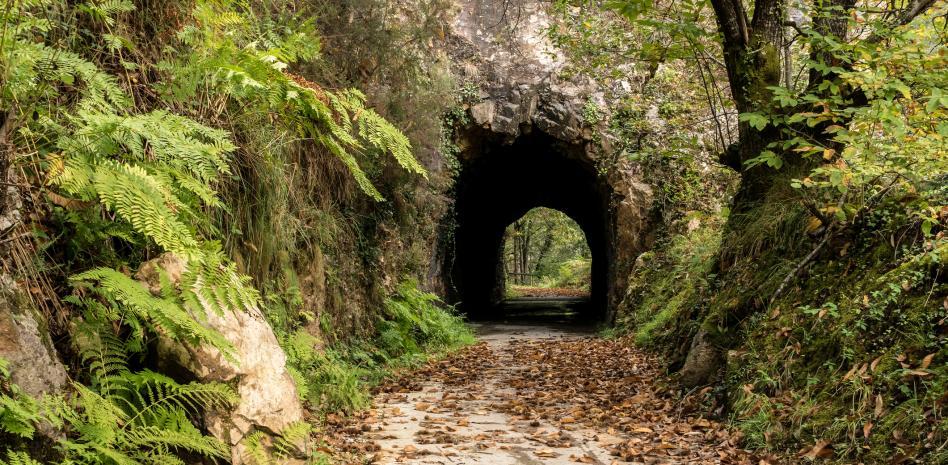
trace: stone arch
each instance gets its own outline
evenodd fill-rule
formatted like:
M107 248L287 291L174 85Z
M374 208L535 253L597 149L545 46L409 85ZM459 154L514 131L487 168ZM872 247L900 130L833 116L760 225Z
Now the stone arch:
M646 219L650 197L644 183L629 183L630 173L617 171L610 176L602 173L599 164L601 145L575 136L569 140L552 135L529 124L520 124L515 133L496 132L488 125L462 128L460 140L459 172L454 193L452 240L444 252L441 273L447 299L472 318L491 316L503 298L504 282L502 265L503 235L507 226L533 208L545 207L561 211L575 221L585 233L592 256L590 303L585 311L587 316L607 321L612 320L615 306L620 299L630 265L650 240Z

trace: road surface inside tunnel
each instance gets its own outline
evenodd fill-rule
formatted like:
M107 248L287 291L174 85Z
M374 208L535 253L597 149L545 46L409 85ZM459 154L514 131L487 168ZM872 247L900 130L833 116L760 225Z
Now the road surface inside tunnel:
M475 322L558 327L582 328L592 331L602 322L596 314L587 309L592 304L589 297L519 297L507 299L488 312L476 313L471 315Z
M628 341L600 338L594 326L563 312L564 302L517 301L507 302L515 309L504 320L474 323L478 343L385 384L373 400L373 407L355 421L359 422L353 442L368 441L366 462L386 464L573 464L577 463L700 464L749 464L747 455L733 446L738 440L718 423L691 415L699 401L695 396L679 401L675 399L654 358L631 346Z

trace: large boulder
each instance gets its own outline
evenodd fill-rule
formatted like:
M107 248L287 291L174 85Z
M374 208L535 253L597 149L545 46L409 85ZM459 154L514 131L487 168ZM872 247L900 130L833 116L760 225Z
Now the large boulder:
M219 332L234 348L233 361L215 347L204 345L194 346L165 339L159 343L159 356L163 361L187 372L198 381L228 382L236 384L239 399L232 410L224 412L208 412L207 427L210 433L233 446L233 465L248 463L246 438L256 431L278 435L288 427L303 420L303 409L293 380L286 369L286 356L260 309L254 306L248 309L221 312L207 311L202 320L206 326ZM175 255L167 253L144 264L136 276L155 293L160 292L159 274L163 272L172 284L179 285L187 264Z

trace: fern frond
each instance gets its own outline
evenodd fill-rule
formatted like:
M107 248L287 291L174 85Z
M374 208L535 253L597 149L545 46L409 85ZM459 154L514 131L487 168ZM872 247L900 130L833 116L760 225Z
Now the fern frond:
M313 428L312 424L304 421L298 421L284 428L273 444L274 453L279 457L289 457L300 453L302 445L305 450L305 445L308 441Z
M133 318L145 323L150 327L173 339L186 341L192 343L207 343L225 353L233 353L233 347L217 332L202 325L180 305L172 300L153 296L142 284L111 268L98 268L72 276L71 280L75 282L87 281L99 283L98 290L121 304L127 318Z
M93 381L101 395L108 399L115 399L128 394L128 384L127 377L131 374L127 367L128 355L125 349L126 343L116 335L100 321L86 321L78 329L75 338L80 357L92 376Z
M145 426L132 429L127 431L122 439L123 447L133 450L144 450L151 454L155 453L172 456L176 452L185 451L202 455L206 457L225 459L229 457L230 449L228 445L213 437L201 435L196 429L192 432L188 432L152 426Z
M384 200L359 163L359 157L380 153L392 155L399 165L410 172L427 177L427 172L413 155L409 139L392 124L365 106L365 95L353 89L336 93L326 91L300 78L285 73L286 61L315 54L318 48L311 45L316 42L303 33L289 34L284 39L273 35L261 40L251 26L252 22L234 15L232 10L209 2L198 4L193 13L203 27L186 28L181 34L182 39L197 49L187 62L179 66L189 77L175 85L175 94L186 95L208 86L226 94L240 102L253 102L280 116L279 121L285 121L288 129L315 140L344 163L360 189L375 200ZM270 45L268 50L259 50L260 43Z
M94 176L94 185L101 201L107 208L116 212L139 232L153 240L164 249L189 258L198 246L198 242L191 231L181 222L167 204L169 191L141 167L115 163L104 163L99 165Z
M211 242L206 244L201 256L201 260L190 266L182 278L182 292L189 307L203 312L212 311L220 315L227 311L251 310L260 306L260 294L253 286L249 277L238 272L234 263L229 261L221 250L219 243Z
M360 166L354 156L345 150L334 138L320 134L316 139L333 154L340 159L347 168L361 190L375 200L379 201L384 200L383 196L374 186Z
M134 414L130 416L129 422L126 427L133 425L138 426L161 423L158 419L167 417L169 411L179 411L181 415L185 413L197 414L208 409L223 408L236 402L237 396L229 386L219 383L193 383L180 384L168 377L151 371L147 370L133 374L128 377L129 383L134 386L135 398L137 405Z
M230 133L205 126L191 119L161 110L156 110L149 113L127 116L110 113L78 112L80 132L87 135L97 135L124 148L129 160L163 163L191 173L195 177L205 182L215 180L222 174L230 174L227 155L237 148L229 141Z
M39 406L36 400L31 397L15 393L11 396L0 393L0 430L18 436L29 439L33 437L35 430L34 424L42 418L40 412Z
M246 447L246 451L249 456L241 457L249 462L248 463L255 465L271 465L275 463L264 442L266 435L259 431L255 431L246 437L245 441Z
M30 457L27 453L23 452L16 452L11 450L7 450L7 456L6 460L0 459L0 465L42 465L42 463Z
M409 139L400 131L389 122L372 110L363 108L362 112L358 114L359 134L364 139L373 147L385 153L390 153L403 168L410 172L421 175L427 179L428 175L426 170L413 155Z
M103 445L114 444L120 436L121 432L120 427L126 423L128 417L126 412L112 401L89 388L78 383L72 383L76 394L73 400L73 409L68 411L64 412L64 419L78 435L75 442L77 447L81 443Z

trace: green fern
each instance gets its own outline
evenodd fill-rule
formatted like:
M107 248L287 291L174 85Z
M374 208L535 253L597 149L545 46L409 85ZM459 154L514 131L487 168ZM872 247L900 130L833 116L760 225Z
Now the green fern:
M6 460L0 459L0 465L42 465L42 463L35 460L28 455L24 452L15 452L7 449L7 456Z
M132 374L126 366L129 356L127 348L128 344L113 332L104 330L106 320L85 320L78 329L75 341L80 357L92 378L92 385L96 387L100 395L107 399L119 399L127 395L124 379Z
M427 172L413 155L409 139L388 121L372 110L365 107L366 96L356 89L350 89L342 93L348 103L347 107L354 111L353 119L358 123L360 137L373 147L385 153L390 153L404 169L427 178Z
M323 147L343 162L361 190L374 199L382 201L382 195L369 179L358 158L368 156L373 151L389 154L407 171L427 177L427 172L415 158L408 138L390 123L365 105L365 95L354 89L333 93L285 73L289 61L313 58L317 50L312 44L318 43L310 24L304 23L283 38L269 32L262 41L254 22L218 3L200 1L192 13L200 26L187 26L178 37L195 50L185 63L167 66L176 70L176 80L167 87L168 93L178 99L187 99L203 88L210 86L243 103L254 102L268 108L291 130L301 136L315 140Z
M277 457L283 458L301 454L306 448L308 442L313 431L313 425L305 421L301 421L292 424L284 428L274 442L274 452Z
M298 422L288 426L275 438L260 431L253 432L246 438L247 452L248 456L243 458L253 465L274 465L285 463L286 459L302 455L303 451L299 448L309 441L312 430L312 425L305 422Z
M192 251L198 247L198 241L184 223L178 219L171 207L178 203L168 189L141 167L115 163L103 163L97 169L92 181L103 205L108 209L113 210L127 220L137 231L150 238L164 249L189 258Z
M49 183L62 189L66 195L85 200L99 200L105 208L115 212L138 232L164 249L194 259L201 239L183 220L205 217L195 211L202 206L218 207L222 205L213 186L221 176L230 174L227 155L235 149L226 132L201 125L189 119L159 111L141 115L123 116L113 113L81 111L68 118L65 125L47 121L44 127L57 135L56 145L62 152L52 156Z
M170 299L155 297L140 283L113 269L102 267L75 275L70 279L75 283L86 281L99 283L93 290L114 301L123 310L121 318L136 326L148 327L173 339L194 343L207 343L227 354L233 354L233 348L219 333L204 326L196 318L177 302Z
M84 386L76 385L75 409L67 415L66 420L77 434L61 442L60 447L70 463L91 465L103 463L134 464L150 463L154 464L181 463L178 452L188 452L212 458L227 458L230 453L227 445L211 437L205 436L193 426L181 410L154 409L152 419L160 421L155 424L129 423L130 418L137 418L126 411L148 407L129 404L123 407L110 401Z
M129 356L126 343L113 333L111 324L106 323L98 325L98 330L87 328L83 331L84 337L78 340L80 356L89 368L94 381L93 388L78 384L73 385L77 394L69 407L59 410L62 420L76 433L60 442L65 456L77 464L111 462L118 463L181 463L177 454L184 451L214 458L226 458L230 454L227 445L211 437L204 436L192 423L192 418L209 409L223 409L233 404L237 396L229 386L218 383L194 383L180 384L166 376L151 371L131 372L126 365Z
M169 377L146 370L126 377L127 383L133 387L134 399L134 414L130 416L128 424L140 426L165 423L169 414L189 413L195 415L207 409L223 408L236 402L238 398L229 386L219 383L197 383L179 384Z
M109 26L115 25L115 16L133 11L135 8L133 3L129 0L90 0L83 3L78 6L78 11L91 15L95 20L100 21Z
M32 438L35 431L35 423L42 419L40 407L36 400L16 390L9 394L0 394L0 430L27 439Z
M201 260L193 263L182 277L183 296L187 307L194 312L212 311L220 315L227 311L252 310L260 305L260 293L253 287L249 277L238 272L234 263L227 259L217 242L207 242L201 252Z

